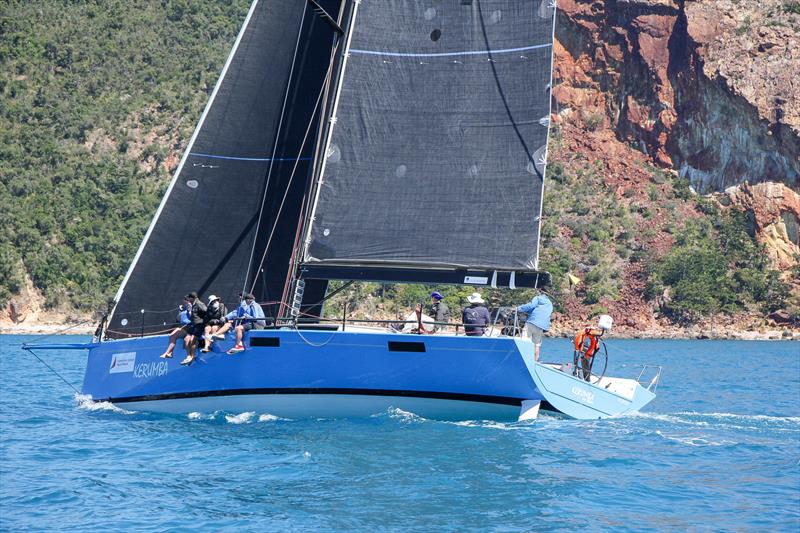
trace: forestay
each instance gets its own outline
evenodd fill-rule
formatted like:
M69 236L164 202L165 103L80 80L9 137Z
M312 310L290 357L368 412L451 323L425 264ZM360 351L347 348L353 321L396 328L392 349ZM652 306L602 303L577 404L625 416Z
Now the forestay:
M549 120L554 9L553 0L460 0L437 1L401 0L361 0L354 17L329 144L306 239L303 261L309 269L335 266L340 277L365 278L364 268L394 270L386 279L397 278L397 267L415 269L416 281L425 281L425 269L463 270L476 269L529 273L537 268L542 193Z

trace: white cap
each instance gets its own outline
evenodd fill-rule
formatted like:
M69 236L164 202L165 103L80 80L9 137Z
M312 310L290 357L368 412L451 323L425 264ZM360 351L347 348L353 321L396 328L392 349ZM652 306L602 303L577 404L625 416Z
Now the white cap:
M613 323L613 318L609 315L600 315L598 322L599 327L604 330L611 330Z

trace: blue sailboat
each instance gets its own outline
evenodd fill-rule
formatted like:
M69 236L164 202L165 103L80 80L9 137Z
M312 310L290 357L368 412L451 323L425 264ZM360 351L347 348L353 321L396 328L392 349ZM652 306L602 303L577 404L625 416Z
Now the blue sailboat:
M90 351L82 391L96 401L109 401L127 408L173 413L200 411L258 411L288 418L366 416L395 407L429 418L514 420L535 418L542 409L575 418L603 418L641 409L654 398L659 374L649 381L595 376L586 382L561 365L536 362L532 341L490 327L491 335L468 336L448 328L431 335L403 334L379 324L359 324L324 316L329 280L466 285L515 288L543 286L550 276L539 269L539 243L548 138L555 6L552 0L453 0L442 2L354 0L254 0L212 95L146 235L92 343L72 346ZM253 293L266 310L268 326L244 334L245 351L229 356L234 341L230 333L185 367L178 358L160 359L175 323L175 299L188 292L214 293L230 304L242 293Z

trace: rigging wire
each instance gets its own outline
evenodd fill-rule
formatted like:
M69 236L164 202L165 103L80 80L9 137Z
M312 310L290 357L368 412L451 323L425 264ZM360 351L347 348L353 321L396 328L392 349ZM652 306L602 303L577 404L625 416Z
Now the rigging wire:
M325 79L316 101L309 123L307 127L291 173L285 189L283 197L273 221L272 227L263 253L259 263L259 268L256 270L250 291L254 288L262 270L260 267L264 263L277 227L277 224L284 206L304 148L314 121L315 116L326 87L330 80L332 70L333 60L329 64ZM333 56L338 46L338 41L335 46ZM265 190L264 201L266 198L266 192ZM262 202L262 211L263 209L263 200Z
M295 65L300 44L300 39L303 31L308 4L306 3L303 9L303 13L292 61L292 65L287 82L285 94L275 138L263 195L255 230L247 269L243 283L242 291L246 293L247 282L253 262L253 259L258 240L259 230L266 202L267 192L269 188L274 161L278 146L278 141L280 137L290 89L293 78ZM251 288L251 292L255 286L255 281Z
M41 344L45 340L58 335L62 335L66 332L73 329L86 324L91 324L95 321L89 319L69 326L65 328L39 338L33 343L26 343L27 346L34 346L37 344Z
M59 373L48 364L41 358L29 347L25 349L34 356L34 357L54 374L58 377L73 390L76 394L80 395L81 393L77 388L68 381Z

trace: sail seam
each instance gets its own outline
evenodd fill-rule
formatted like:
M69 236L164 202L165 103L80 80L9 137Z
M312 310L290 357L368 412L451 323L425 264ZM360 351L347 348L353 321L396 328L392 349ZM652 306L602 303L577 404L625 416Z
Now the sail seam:
M495 50L487 50L465 51L437 53L410 53L383 51L379 51L356 49L351 49L349 52L364 55L388 56L393 57L444 57L459 56L482 55L491 55L518 52L552 47L552 43L535 45L524 47Z
M224 81L228 70L235 56L241 41L249 27L250 21L260 0L254 0L237 37L207 104L193 133L165 194L137 251L135 256L126 273L114 298L114 307L110 313L108 320L110 324L117 306L121 298L125 288L145 248L160 216L170 197L175 185L179 179L183 168L190 154L192 147L202 128L208 114L213 105L217 94Z

